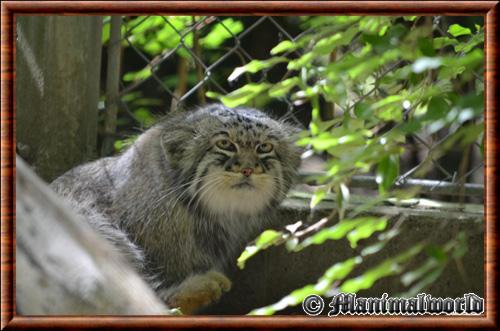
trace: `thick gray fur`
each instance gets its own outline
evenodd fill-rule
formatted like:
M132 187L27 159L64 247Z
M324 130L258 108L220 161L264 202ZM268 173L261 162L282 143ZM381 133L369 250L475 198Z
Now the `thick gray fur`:
M292 140L295 129L285 123L274 120L258 110L241 108L232 109L216 104L193 111L171 115L139 136L135 143L118 156L104 158L76 167L55 180L51 185L53 189L71 203L75 210L86 217L94 228L112 242L149 281L165 300L187 278L213 269L223 271L230 263L234 263L244 246L265 228L272 225L275 208L283 199L295 179L300 160L299 153ZM198 201L204 195L195 193L200 184L194 185L208 172L207 168L214 169L219 166L231 171L232 167L243 162L244 157L252 158L273 176L273 195L265 203L265 208L257 208L251 213L239 213L240 205L221 213L216 210L210 210ZM236 144L249 147L247 157L240 153L229 158L214 147L212 138L215 133L230 129ZM252 145L264 139L273 139L274 149L271 156L264 160L251 155ZM253 201L234 201L229 196L227 202L249 204Z

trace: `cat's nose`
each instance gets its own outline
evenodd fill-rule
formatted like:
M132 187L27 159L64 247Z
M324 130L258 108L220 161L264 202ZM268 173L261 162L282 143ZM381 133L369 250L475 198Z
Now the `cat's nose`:
M254 169L252 168L243 168L242 167L241 172L244 176L249 177L254 171Z

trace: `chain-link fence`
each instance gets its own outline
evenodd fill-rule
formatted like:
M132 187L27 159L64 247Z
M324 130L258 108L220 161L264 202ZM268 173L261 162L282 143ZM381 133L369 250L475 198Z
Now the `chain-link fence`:
M278 64L254 74L246 73L233 80L230 75L236 67L241 67L255 59L267 59L271 49L280 42L286 40L293 42L307 32L297 28L293 21L299 18L283 17L242 17L234 18L211 16L199 17L144 16L121 18L119 40L113 40L112 35L108 38L108 56L118 57L120 53L111 53L111 45L122 44L119 96L116 100L116 106L134 122L133 126L144 129L149 119L144 113L146 106L148 112L159 115L216 101L207 96L207 92L225 95L247 83L268 82L272 84L281 81L291 75L284 64ZM449 136L422 133L408 135L405 147L406 151L401 160L401 174L395 184L401 186L420 186L422 193L448 196L448 200L457 201L453 196L459 196L458 201L482 201L484 195L483 182L484 163L481 154L481 146L476 143L466 150L451 150L446 156L433 153ZM305 130L311 118L311 109L308 103L284 97L269 102L262 106L253 102L253 106L269 112L275 117L286 118ZM355 176L350 184L354 187L372 189L377 187L375 176ZM427 179L415 178L415 174L424 167L429 167ZM300 51L294 50L285 54L291 59L301 57ZM105 29L112 30L112 21L107 19ZM379 76L390 72L392 68L387 68ZM209 36L214 30L218 31L218 36ZM146 45L142 42L146 39L154 41ZM340 112L345 111L334 105ZM114 77L107 77L108 81Z
M149 20L159 18L155 17L144 17L131 26L126 25L127 19L122 22L126 29L122 29L122 41L140 58L143 67L148 67L152 73L145 78L135 81L130 84L122 84L120 94L122 96L139 89L147 83L149 87L156 86L155 92L164 93L165 99L163 111L171 111L195 105L204 105L207 101L205 93L209 91L225 94L252 79L247 75L237 82L227 82L230 71L227 69L245 65L256 58L256 54L268 54L273 44L283 40L294 40L299 36L286 31L276 18L271 17L247 18L244 30L237 34L225 24L225 19L220 17L201 17L194 19L192 23L179 28L171 23L172 17L160 16L164 25L178 36L178 43L172 48L155 57L150 56L136 46L132 40L134 31ZM196 43L197 36L204 34L204 30L213 29L213 25L218 25L226 33L224 44L220 49L224 52L215 58L211 55L201 54L200 45ZM278 116L288 116L296 125L306 128L307 115L302 121L295 116L298 111L305 112L306 107L299 109L289 99L283 99L278 111ZM267 49L262 48L257 51L249 51L251 40L260 37L263 32L272 37L273 43L269 43ZM165 73L164 68L175 68L177 81L174 87L166 84L159 72ZM187 74L192 71L196 74L196 83L186 82ZM270 69L261 72L257 82L267 80ZM129 110L127 103L123 102L121 106ZM190 45L185 41L189 39Z

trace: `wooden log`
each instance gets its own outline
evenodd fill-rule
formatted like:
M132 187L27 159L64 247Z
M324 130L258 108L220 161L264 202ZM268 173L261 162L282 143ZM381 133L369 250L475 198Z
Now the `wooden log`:
M102 16L74 16L52 15L48 16L28 15L21 15L16 18L16 50L15 54L16 72L15 88L16 120L16 143L17 153L25 159L35 169L37 174L45 180L50 181L79 164L96 158L99 96L102 40Z
M21 158L16 158L16 209L17 213L16 226L16 305L17 313L23 315L38 315L127 314L169 314L168 309L134 270L126 263L124 258L107 242L96 233L81 216L74 213L26 164Z

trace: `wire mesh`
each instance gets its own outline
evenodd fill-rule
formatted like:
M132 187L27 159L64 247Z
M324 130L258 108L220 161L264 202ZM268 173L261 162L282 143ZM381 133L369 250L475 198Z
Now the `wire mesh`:
M175 22L175 18L167 16L147 16L145 17L128 17L123 20L121 42L127 49L123 55L123 67L127 66L126 60L133 58L142 62L135 68L141 70L148 69L149 73L140 79L128 80L121 76L120 91L121 100L120 108L131 116L140 127L144 129L144 124L138 119L128 96L138 91L147 95L162 95L162 101L153 107L159 115L185 108L204 104L212 100L207 100L206 91L213 91L224 95L247 83L276 82L285 79L289 73L286 68L274 67L265 69L257 74L243 74L235 81L228 81L228 76L235 67L244 65L257 58L264 59L268 56L271 47L284 40L294 42L307 31L292 31L283 17L246 17L243 29L237 32L229 26L225 17L209 16L185 18L190 21L181 26ZM484 162L480 156L481 145L474 143L469 151L471 161L465 169L459 162L443 164L443 156L435 157L432 152L448 137L437 137L420 133L411 135L406 146L408 152L417 150L421 157L418 163L402 165L402 173L396 181L396 185L404 185L415 181L414 175L424 166L430 162L432 166L431 176L437 189L442 183L458 185L450 187L449 194L461 185L481 185L483 181ZM146 25L149 20L161 20L161 34L168 30L170 34L175 36L173 45L154 55L149 54L139 47L134 39L136 31ZM306 129L310 118L310 108L305 104L301 104L285 97L266 106L264 110L272 113L276 117L287 118L298 126ZM225 39L216 50L200 50L200 36L206 36L215 26L225 31ZM273 43L262 43L262 48L256 51L254 38L265 38L272 39ZM300 51L293 50L284 55L294 58L301 56ZM375 88L361 96L359 101L372 94ZM390 67L378 75L382 76L394 69ZM426 192L431 193L435 189L431 186ZM166 73L174 79L165 80Z

